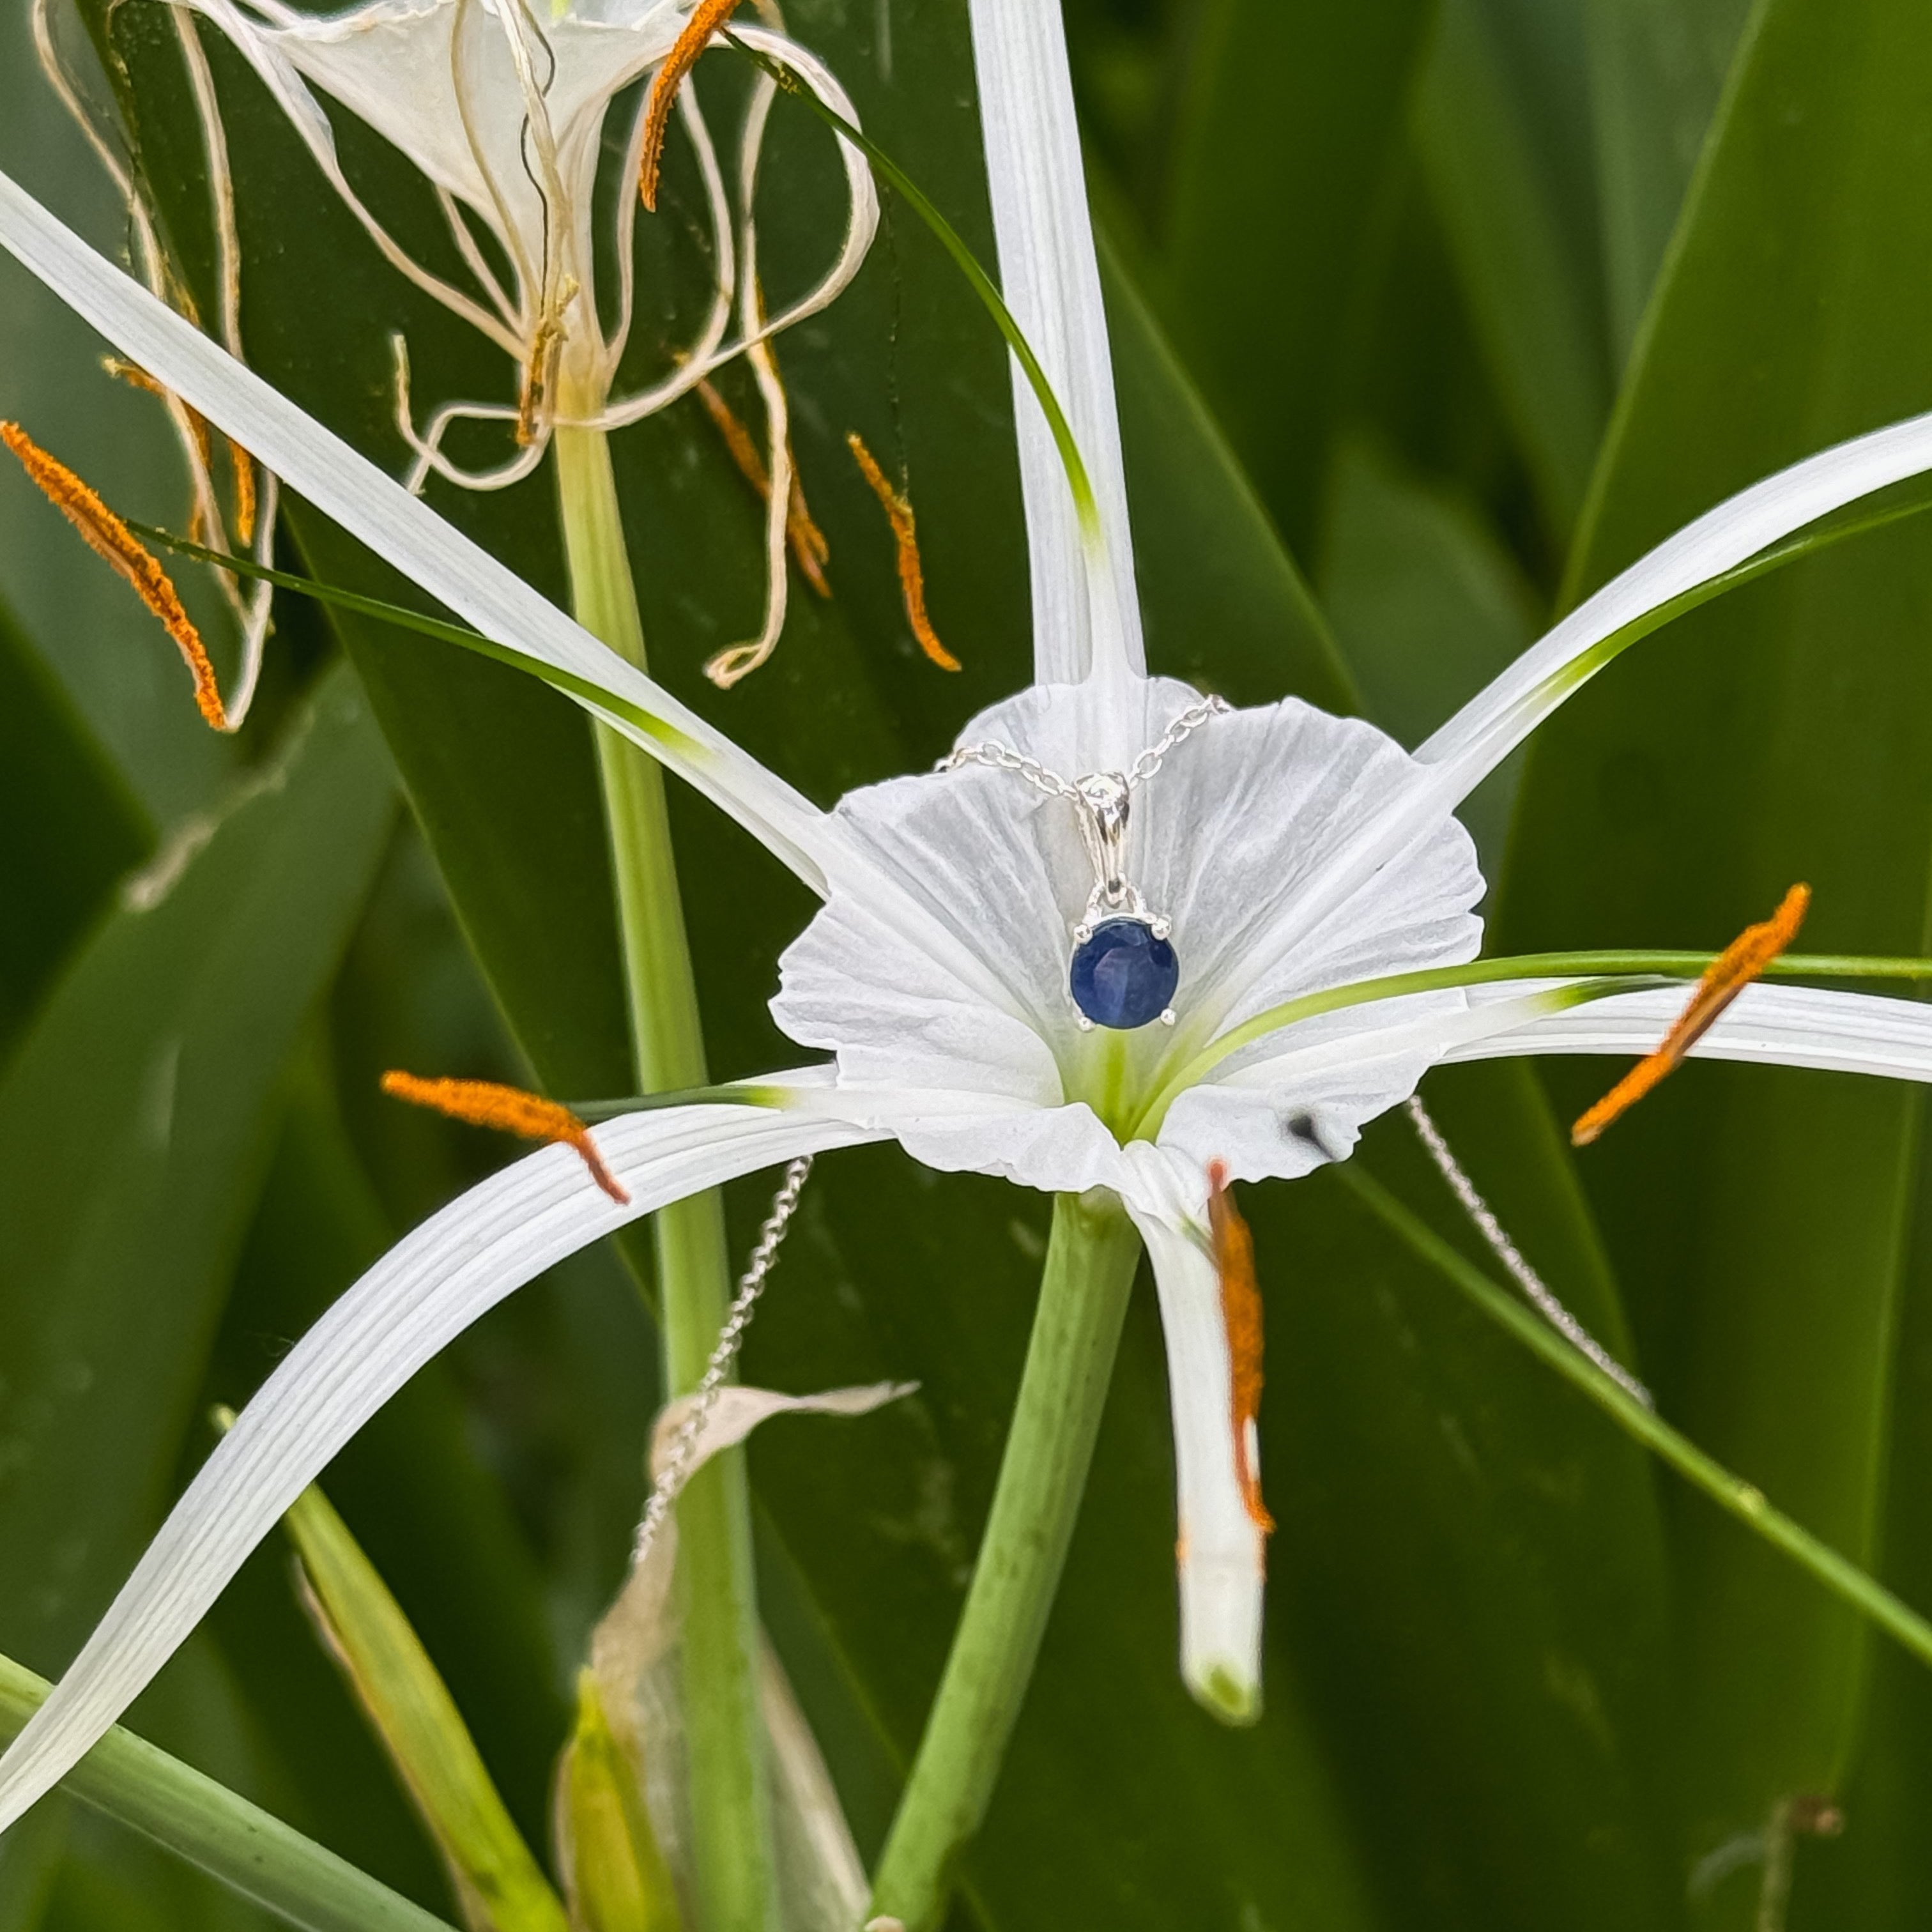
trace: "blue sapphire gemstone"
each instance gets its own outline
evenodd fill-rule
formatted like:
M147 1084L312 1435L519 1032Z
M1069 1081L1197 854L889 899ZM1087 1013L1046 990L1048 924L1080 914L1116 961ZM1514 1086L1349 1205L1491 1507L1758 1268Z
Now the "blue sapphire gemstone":
M1099 1025L1119 1030L1135 1030L1157 1018L1171 1003L1180 976L1178 958L1171 943L1156 937L1150 925L1136 918L1120 916L1101 922L1072 954L1070 978L1071 996L1081 1012Z

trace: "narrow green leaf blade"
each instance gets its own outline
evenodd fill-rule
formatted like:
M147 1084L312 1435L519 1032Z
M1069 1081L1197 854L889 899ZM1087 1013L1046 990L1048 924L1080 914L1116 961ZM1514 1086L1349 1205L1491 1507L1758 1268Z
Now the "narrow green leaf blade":
M1794 879L1814 889L1808 947L1880 951L1923 943L1932 850L1924 776L1932 749L1932 689L1919 615L1932 584L1928 532L1910 523L1838 547L1724 599L1641 646L1547 727L1531 754L1502 941L1719 943L1766 912ZM1693 514L1794 457L1932 402L1916 320L1928 295L1928 197L1921 103L1932 41L1924 10L1891 0L1774 0L1763 10L1625 392L1573 577L1596 584ZM1678 1080L1583 1162L1662 1405L1690 1437L1768 1491L1814 1534L1868 1568L1874 1557L1920 1109L1916 1094L1819 1076L1726 1070ZM1694 1861L1762 1825L1775 1801L1838 1788L1859 1732L1869 1640L1860 1622L1735 1526L1687 1499L1671 1511L1682 1615L1686 1853ZM1743 1870L1712 1891L1702 1923L1748 1924L1757 1874ZM1603 1070L1563 1068L1550 1081L1567 1103L1594 1098Z
M191 827L133 883L49 1000L0 1088L0 1349L9 1366L3 1415L10 1451L0 1488L0 1624L11 1646L52 1665L64 1661L131 1564L162 1501L269 1142L280 1078L301 1028L340 954L392 824L393 786L380 742L344 675L328 678L280 754L213 824Z
M451 1932L446 1924L200 1773L116 1726L65 1780L64 1787L85 1803L134 1828L303 1932ZM0 1730L10 1738L43 1701L50 1686L10 1659L0 1659Z
M0 1060L65 957L97 914L111 885L147 850L150 836L144 814L4 606L0 607L0 819L10 830L0 848L0 902L8 910L0 926Z
M400 1606L319 1487L312 1486L289 1511L284 1522L298 1552L309 1610L445 1856L472 1932L564 1932L564 1910L506 1811L448 1691Z

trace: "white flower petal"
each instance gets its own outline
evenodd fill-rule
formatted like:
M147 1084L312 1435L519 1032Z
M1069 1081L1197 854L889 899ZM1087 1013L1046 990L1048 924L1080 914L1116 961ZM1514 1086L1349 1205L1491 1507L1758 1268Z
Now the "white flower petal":
M557 1146L530 1155L452 1203L399 1243L334 1305L280 1364L203 1466L59 1684L0 1761L0 1829L52 1787L118 1718L199 1622L244 1559L336 1452L408 1378L484 1312L550 1266L638 1216L736 1176L808 1153L880 1137L833 1115L824 1087L807 1076L808 1108L701 1103L624 1116L596 1130L598 1150L632 1198L620 1206L598 1190L575 1153Z
M1152 1026L1132 1035L1080 1030L1067 985L1072 933L1094 884L1072 806L1006 771L978 765L866 788L842 800L836 814L874 870L897 883L897 901L834 891L784 959L774 1017L793 1039L837 1053L841 1078L980 1094L1010 1103L1010 1120L947 1118L934 1134L907 1136L910 1150L932 1165L986 1171L1054 1191L1120 1185L1114 1139L1094 1112L1110 1090L1129 1097L1108 1114L1118 1126L1226 1026L1307 992L1474 957L1482 927L1468 909L1484 890L1468 838L1450 818L1430 841L1319 915L1310 909L1334 850L1376 822L1389 790L1414 782L1412 761L1379 731L1292 701L1210 718L1135 795L1127 870L1154 910L1169 916L1181 969L1176 1029ZM1000 742L1067 777L1093 769L1079 692L1038 686L973 721L962 742ZM1316 1136L1347 1146L1363 1120L1404 1098L1430 1055L1423 1051L1414 1067L1383 1061L1358 1082L1334 1082L1336 1114ZM1153 742L1197 694L1168 680L1132 681L1136 744ZM1262 1108L1275 1167L1224 1148L1238 1174L1304 1172L1320 1155L1282 1133ZM924 915L918 923L887 915L909 903Z
M1016 361L1012 370L1022 486L1030 544L1036 676L1042 682L1075 683L1096 669L1112 678L1144 670L1112 362L1058 0L972 0L970 12L980 106L1003 294L1065 410L1094 488L1106 544L1114 614L1091 610L1084 550L1066 475L1045 417Z
M1641 616L1734 566L1845 504L1932 467L1932 412L1896 423L1809 457L1742 490L1678 532L1591 596L1440 728L1415 753L1420 762L1440 769L1452 806L1500 762L1510 750L1595 672L1587 656L1593 646Z
M0 174L0 243L125 355L189 403L296 491L494 641L638 709L650 722L644 724L603 710L592 697L579 700L680 774L742 824L816 890L826 890L826 862L839 841L826 814L558 610L527 584L88 247L4 174Z
M1473 1000L1469 989L1454 989L1363 1004L1304 1020L1228 1058L1202 1083L1182 1091L1169 1108L1158 1136L1160 1144L1200 1169L1219 1160L1234 1179L1295 1178L1351 1154L1365 1125L1412 1094L1429 1068L1495 1035L1510 1034L1540 1017L1576 1006L1596 992L1594 983L1575 981L1515 990L1508 999Z
M499 0L379 0L324 16L296 15L263 26L224 0L195 0L215 16L261 72L278 63L322 88L409 156L422 170L502 232L499 208L508 213L518 250L532 272L541 263L544 244L544 202L523 161L525 94L509 52ZM604 111L613 96L666 56L685 22L676 0L662 0L620 26L570 13L543 22L551 70L543 94L567 196L578 218L579 260L588 260L590 212ZM460 64L468 100L459 102L455 81Z
M1135 1150L1142 1204L1128 1204L1153 1263L1166 1344L1177 1468L1178 1572L1182 1675L1191 1692L1205 1706L1226 1718L1244 1721L1258 1714L1261 1697L1261 1652L1265 1574L1265 1532L1250 1515L1239 1474L1233 1432L1232 1370L1220 1288L1206 1232L1204 1182L1186 1183L1180 1171L1144 1144ZM1157 1190L1167 1196L1160 1210L1144 1204ZM1156 1162L1166 1172L1165 1187L1154 1176Z
M1747 988L1690 1050L1690 1056L1932 1082L1932 1006L1917 1000L1831 989L1761 982ZM1618 994L1450 1047L1441 1057L1448 1061L1544 1054L1645 1054L1654 1049L1683 1010L1691 990L1688 985ZM1565 982L1524 981L1466 989L1472 1004L1509 1000L1528 991Z
M516 320L507 314L494 312L413 260L358 195L344 172L328 115L306 86L301 74L254 15L227 0L188 0L197 10L215 24L246 58L296 130L332 188L357 218L392 265L515 356L522 354ZM254 10L298 31L306 24L303 16L276 5L258 5ZM466 170L471 182L481 182L472 165ZM445 157L447 166L458 166L460 157ZM506 232L506 242L516 255L514 238Z

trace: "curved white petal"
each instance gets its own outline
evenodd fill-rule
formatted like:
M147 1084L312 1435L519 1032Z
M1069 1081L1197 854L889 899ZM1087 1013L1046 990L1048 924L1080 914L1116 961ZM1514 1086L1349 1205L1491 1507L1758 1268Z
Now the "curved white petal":
M1932 468L1932 412L1888 426L1805 458L1742 490L1678 531L1591 596L1442 726L1415 753L1420 762L1442 769L1452 806L1599 668L1589 659L1592 648L1622 628L1836 509L1893 483Z
M972 0L970 14L981 118L1003 294L1065 410L1094 488L1106 549L1106 611L1093 609L1083 542L1065 473L1046 419L1016 361L1012 369L1022 479L1030 544L1036 678L1042 682L1076 683L1096 670L1111 678L1144 669L1108 340L1058 0Z
M841 842L831 820L808 800L580 626L520 578L98 254L3 174L0 174L0 243L112 343L362 542L499 645L561 671L641 714L641 718L604 710L591 694L579 700L680 774L742 824L817 891L826 890L827 859Z
M1219 1281L1206 1226L1204 1180L1188 1181L1184 1170L1143 1144L1132 1150L1142 1184L1128 1208L1147 1245L1154 1270L1166 1344L1176 1460L1181 1670L1191 1693L1223 1718L1244 1722L1258 1714L1261 1698L1261 1652L1265 1575L1265 1531L1250 1515L1236 1462L1232 1364Z
M880 1137L880 1130L836 1118L824 1085L807 1074L796 1109L701 1103L624 1116L596 1130L599 1151L632 1199L621 1206L600 1191L574 1151L554 1146L532 1154L459 1198L400 1241L334 1304L277 1368L196 1475L64 1677L0 1761L0 1829L52 1787L117 1718L192 1630L254 1547L346 1441L419 1369L483 1314L550 1266L637 1216L738 1175L809 1153Z
M1692 1057L1796 1066L1932 1082L1932 1006L1916 1000L1838 990L1760 982L1748 988L1690 1049ZM1654 1049L1683 1010L1691 990L1689 985L1621 994L1450 1046L1440 1057L1449 1061L1541 1054L1645 1054ZM1564 982L1524 981L1467 989L1472 1004L1504 1001Z

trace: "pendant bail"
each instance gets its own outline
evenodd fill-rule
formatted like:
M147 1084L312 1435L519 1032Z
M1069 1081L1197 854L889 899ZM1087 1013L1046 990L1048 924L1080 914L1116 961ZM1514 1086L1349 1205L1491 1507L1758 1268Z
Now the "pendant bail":
M1107 909L1118 910L1134 896L1126 878L1125 850L1132 795L1125 776L1118 772L1094 772L1076 779L1077 812L1082 838L1096 875L1095 902Z

